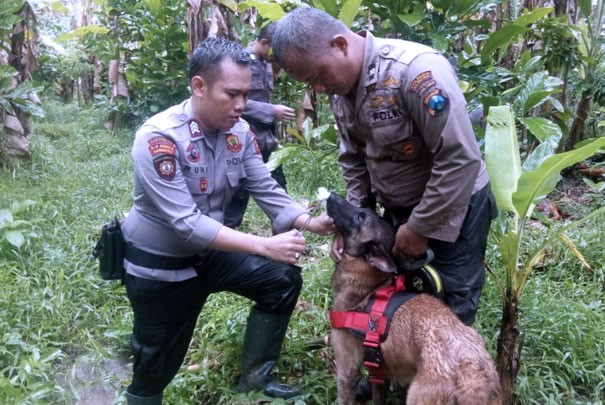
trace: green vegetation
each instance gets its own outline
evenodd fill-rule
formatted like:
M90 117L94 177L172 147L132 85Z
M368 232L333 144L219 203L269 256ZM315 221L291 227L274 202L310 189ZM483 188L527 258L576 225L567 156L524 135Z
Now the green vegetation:
M102 281L95 262L88 258L101 224L131 207L131 170L130 147L134 131L105 132L95 110L48 102L46 119L36 123L32 144L33 154L30 170L0 170L0 212L11 212L13 224L26 235L19 247L0 237L0 326L3 334L0 343L0 404L77 404L97 386L105 387L110 398L118 396L129 383L128 360L132 316L123 287L117 282ZM588 224L567 232L567 236L579 247L593 270L584 269L565 244L556 242L547 249L528 280L519 304L523 346L522 362L516 389L519 404L602 404L605 399L604 367L605 361L605 308L603 302L605 252L601 242L605 237L605 218L599 217ZM226 293L212 295L201 317L185 365L166 392L166 404L215 404L260 403L262 394L247 396L231 392L239 369L239 355L249 303L236 296ZM327 335L332 263L328 253L331 240L307 234L309 253L303 262L305 283L301 300L290 327L278 370L282 379L300 384L305 394L295 404L333 404L336 396L331 350L327 347L309 348L308 343ZM291 193L298 199L314 200L319 185L341 192L343 188L334 155L325 155L320 165L305 153L298 153L284 165ZM493 277L489 276L476 325L495 358L501 313L500 292ZM247 231L269 234L268 220L253 203L243 223ZM539 227L528 226L529 252L541 244L545 235ZM573 214L588 209L574 200L565 200L561 208ZM489 263L498 262L495 242L489 243ZM600 206L604 202L588 190L584 196ZM496 277L503 280L504 268L495 268ZM0 236L4 236L6 227L0 227ZM82 368L88 369L84 379ZM275 399L274 404L286 403Z
M86 404L101 396L117 398L128 384L129 338L132 316L122 285L100 280L96 263L88 258L102 224L130 208L132 127L154 113L187 97L186 62L190 47L207 35L227 36L246 45L264 22L278 19L296 3L249 0L206 2L198 9L181 0L121 0L74 2L69 9L59 1L31 2L9 0L0 5L0 30L6 39L0 47L10 58L0 58L0 328L0 404ZM387 0L302 0L336 15L357 31L369 27L376 36L401 38L429 44L445 54L457 70L470 109L482 107L489 125L476 131L486 157L502 213L493 225L487 258L493 274L488 280L476 326L499 361L503 378L518 404L605 404L604 292L605 254L602 248L605 218L590 213L605 209L602 148L578 169L576 163L599 149L605 124L605 89L603 31L605 0L570 0L567 9L517 1ZM218 403L263 403L262 396L235 395L231 390L238 373L239 352L249 303L229 294L213 295L202 314L185 366L166 392L166 404ZM296 404L333 404L336 394L330 348L306 346L327 334L332 262L327 255L331 240L307 234L309 254L304 261L305 284L299 309L294 315L278 371L283 379L297 381L305 393ZM274 100L308 113L303 123L280 126L284 146L273 156L271 164L283 163L291 194L307 204L312 202L319 186L342 192L344 188L335 157L336 138L325 96L314 94L286 75L279 76ZM256 205L251 204L242 228L257 234L270 234L268 221ZM549 217L538 203L552 204L563 217ZM29 116L34 122L29 157Z

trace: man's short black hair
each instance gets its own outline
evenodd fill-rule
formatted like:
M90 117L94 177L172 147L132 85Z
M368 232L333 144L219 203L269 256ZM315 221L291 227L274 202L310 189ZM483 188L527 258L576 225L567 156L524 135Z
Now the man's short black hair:
M195 76L200 76L211 85L219 76L221 62L227 57L237 64L244 67L250 65L251 61L250 54L239 44L226 38L209 37L200 43L192 54L189 66L189 81Z
M258 40L263 39L267 40L267 42L271 43L273 39L274 34L277 28L277 23L273 22L270 22L264 26L261 30L257 38L260 39Z

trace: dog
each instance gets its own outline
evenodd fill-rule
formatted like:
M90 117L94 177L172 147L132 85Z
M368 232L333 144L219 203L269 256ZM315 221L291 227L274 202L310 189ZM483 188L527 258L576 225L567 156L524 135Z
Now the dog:
M477 331L466 325L439 299L423 292L406 301L394 312L386 339L380 344L381 366L389 382L400 387L408 386L406 405L489 405L502 404L498 374L493 361L485 346L485 342ZM354 207L343 198L332 192L326 202L327 213L334 220L336 228L344 240L343 258L336 266L332 279L332 311L350 311L364 307L379 288L391 284L397 271L396 261L390 253L395 241L395 229L373 210ZM363 340L345 328L332 328L330 342L334 350L339 405L355 404L355 388L361 377L360 368L364 360ZM372 384L373 404L383 404L386 400L386 385Z

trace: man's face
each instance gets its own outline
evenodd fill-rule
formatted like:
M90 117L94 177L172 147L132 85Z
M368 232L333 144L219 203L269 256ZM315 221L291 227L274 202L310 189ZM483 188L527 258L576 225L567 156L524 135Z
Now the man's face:
M271 43L269 42L265 39L260 39L259 42L258 53L258 57L265 62L271 63L273 60L271 48Z
M350 63L341 49L332 47L324 54L317 57L297 52L290 52L285 54L289 55L283 63L283 67L297 80L309 84L317 93L325 93L329 95L339 95L343 96L349 93L356 84L358 79L354 74L350 68Z
M220 72L216 80L210 86L205 80L192 80L193 91L198 101L195 105L195 115L201 122L203 130L207 132L214 132L221 130L230 128L236 124L243 113L246 101L251 85L251 72L249 67L243 67L228 59L221 61Z

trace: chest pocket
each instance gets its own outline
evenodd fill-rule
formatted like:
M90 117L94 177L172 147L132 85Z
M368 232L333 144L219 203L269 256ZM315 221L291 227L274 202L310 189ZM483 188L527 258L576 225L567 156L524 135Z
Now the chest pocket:
M364 104L367 106L366 115L367 120L372 132L372 137L376 145L376 149L383 150L381 154L394 161L404 161L411 160L418 157L423 144L422 139L414 133L412 120L402 107L398 90L387 88L375 90L368 95L368 101Z

